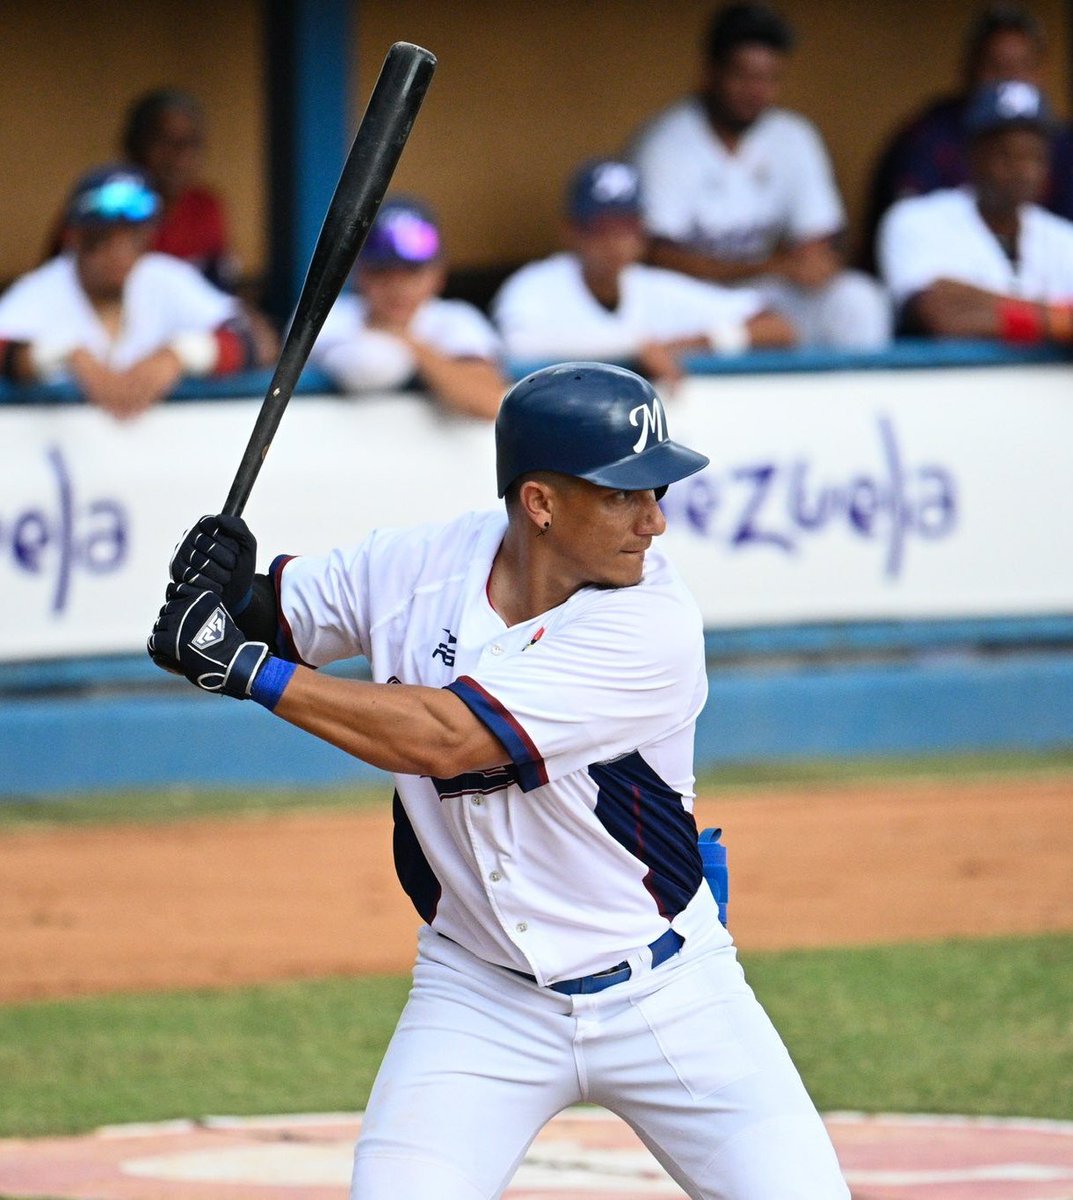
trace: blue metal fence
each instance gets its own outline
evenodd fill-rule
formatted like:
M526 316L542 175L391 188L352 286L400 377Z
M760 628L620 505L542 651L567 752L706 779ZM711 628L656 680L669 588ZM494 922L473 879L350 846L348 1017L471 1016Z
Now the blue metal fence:
M918 755L978 751L1055 750L1073 746L1073 616L1021 620L938 622L709 632L709 701L697 727L697 766L764 761ZM344 784L382 778L381 773L276 719L258 707L204 694L154 668L145 658L121 657L0 666L0 798L123 788L182 786L258 787ZM365 677L365 663L356 661L331 667L333 673Z

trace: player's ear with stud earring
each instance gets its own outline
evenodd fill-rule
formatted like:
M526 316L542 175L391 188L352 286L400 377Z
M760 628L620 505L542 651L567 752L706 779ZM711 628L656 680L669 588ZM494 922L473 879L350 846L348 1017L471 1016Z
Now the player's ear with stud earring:
M551 526L551 520L545 520L541 528L537 532L536 536L543 536L547 533Z

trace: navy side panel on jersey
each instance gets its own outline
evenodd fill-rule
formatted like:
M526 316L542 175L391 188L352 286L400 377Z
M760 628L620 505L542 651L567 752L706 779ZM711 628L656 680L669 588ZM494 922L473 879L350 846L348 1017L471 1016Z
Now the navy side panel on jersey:
M598 787L595 815L611 836L648 868L644 883L662 916L669 920L682 911L697 892L703 877L695 819L682 806L681 797L660 778L637 751L611 763L590 766L587 771Z
M393 837L393 853L395 868L401 884L419 914L425 922L431 924L436 914L442 891L441 885L433 871L417 839L412 825L397 791L393 795L392 810L394 824Z

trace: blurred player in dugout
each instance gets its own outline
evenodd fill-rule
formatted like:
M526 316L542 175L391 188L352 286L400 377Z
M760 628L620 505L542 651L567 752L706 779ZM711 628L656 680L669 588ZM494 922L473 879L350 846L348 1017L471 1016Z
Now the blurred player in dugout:
M420 200L397 195L384 201L372 226L352 276L356 291L344 293L331 309L311 353L310 362L323 370L345 391L356 393L411 388L425 390L448 412L493 421L508 384L499 366L500 344L496 332L481 312L467 301L442 299L446 275L441 228L430 209Z
M968 186L944 189L898 201L885 215L878 230L877 257L884 277L899 308L901 323L907 331L949 337L995 338L1012 343L1073 343L1073 223L1041 206L1047 182L1053 119L1041 91L1028 82L1012 80L984 86L971 98L965 117L970 179Z
M823 140L815 126L802 115L777 105L785 63L795 41L791 28L764 3L734 3L716 12L707 33L699 89L653 117L635 136L631 154L641 173L645 224L652 238L652 262L714 282L757 289L769 305L792 322L806 345L870 351L886 346L891 336L890 302L873 277L844 268L842 249L846 215Z
M968 141L964 122L973 97L984 85L1017 81L1042 86L1045 49L1044 30L1036 17L1019 4L992 3L981 11L966 31L960 87L930 102L903 125L881 152L869 190L863 249L865 265L874 265L874 237L883 214L898 200L969 183ZM1048 180L1039 203L1060 216L1073 221L1073 128L1067 122L1052 123Z
M135 98L127 111L120 138L120 147L124 160L144 172L162 202L153 226L149 249L177 257L197 268L216 288L239 295L254 347L254 365L273 365L279 352L280 337L274 325L254 304L250 286L241 280L240 265L233 247L225 203L221 194L202 179L206 137L206 121L203 106L193 94L175 87L160 87ZM46 242L45 260L63 251L66 213L59 214Z
M250 331L237 300L214 286L193 266L174 257L149 250L162 203L144 172L118 163L90 171L74 186L65 213L64 252L17 280L0 300L0 359L5 377L17 382L74 383L90 403L121 419L135 417L169 394L184 376L222 375L250 367L254 357Z
M787 319L769 309L757 291L723 287L641 262L648 245L642 223L640 176L632 163L601 158L581 164L571 180L566 195L565 250L520 269L506 281L493 301L492 312L509 356L516 359L622 359L651 379L673 384L683 373L681 358L690 353L733 355L752 347L791 346L798 338Z

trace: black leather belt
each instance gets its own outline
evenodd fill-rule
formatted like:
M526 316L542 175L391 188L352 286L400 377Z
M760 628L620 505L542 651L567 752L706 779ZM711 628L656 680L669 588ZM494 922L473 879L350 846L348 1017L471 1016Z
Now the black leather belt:
M548 985L550 989L565 995L588 994L596 993L629 979L632 973L630 965L624 961L617 965L584 977L554 982ZM652 968L656 967L678 953L684 943L684 938L671 928L648 946L652 956ZM515 972L534 982L536 978L521 972Z

